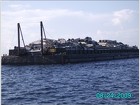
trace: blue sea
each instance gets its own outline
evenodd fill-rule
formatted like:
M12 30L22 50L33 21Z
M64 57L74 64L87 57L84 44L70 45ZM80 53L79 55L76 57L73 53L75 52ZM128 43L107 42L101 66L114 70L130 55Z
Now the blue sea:
M2 77L1 82L2 80L2 105L138 105L139 103L139 59L126 59L122 60L116 60L96 62L84 63L72 64L58 65L60 64L54 65L38 65L18 66L2 65L2 74L1 72ZM109 92L117 94L118 93L131 93L133 97L125 98L116 98L112 97L106 98L102 98L96 97L97 93L109 93Z

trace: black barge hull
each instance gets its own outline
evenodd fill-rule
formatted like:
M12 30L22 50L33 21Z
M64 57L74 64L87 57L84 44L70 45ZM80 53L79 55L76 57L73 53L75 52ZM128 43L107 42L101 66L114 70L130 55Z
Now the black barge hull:
M2 65L30 65L47 64L58 64L75 63L85 62L98 61L113 60L120 59L124 59L135 58L139 58L139 54L136 52L132 52L134 53L115 53L99 54L70 54L66 55L62 54L56 55L51 55L35 56L2 56Z

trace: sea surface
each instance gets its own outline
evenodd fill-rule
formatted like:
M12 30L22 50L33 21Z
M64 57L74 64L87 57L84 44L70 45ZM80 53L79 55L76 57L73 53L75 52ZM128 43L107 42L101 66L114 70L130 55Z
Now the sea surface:
M6 66L2 65L2 69L1 73L2 79L1 78L2 84L2 105L138 105L139 103L139 66L139 59L127 59L123 60L117 60L97 62L83 63L74 64L56 65L39 65L17 66ZM100 98L96 97L97 93L103 93L103 92L107 93L111 92L116 94L120 92L124 93L128 92L132 94L132 98Z

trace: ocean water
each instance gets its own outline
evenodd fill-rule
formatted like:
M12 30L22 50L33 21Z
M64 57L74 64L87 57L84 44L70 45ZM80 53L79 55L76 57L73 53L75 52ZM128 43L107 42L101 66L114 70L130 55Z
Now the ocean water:
M139 59L127 59L123 60L117 60L97 62L83 63L74 64L56 65L39 65L17 66L6 66L2 65L2 74L1 72L2 78L2 105L135 105L139 104L139 67ZM103 93L103 92L107 93L111 92L112 93L120 93L118 92L126 93L128 92L132 94L132 97L130 98L101 98L96 97L97 93Z

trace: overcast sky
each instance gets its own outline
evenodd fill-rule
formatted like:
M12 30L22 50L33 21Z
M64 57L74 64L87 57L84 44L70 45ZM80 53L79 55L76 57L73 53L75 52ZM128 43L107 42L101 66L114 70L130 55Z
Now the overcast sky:
M139 30L138 29L139 22L138 17L139 9L138 5L138 1L132 1L134 0L130 1L19 1L12 1L2 2L1 5L1 42L2 54L7 53L8 55L8 50L17 46L17 23L21 24L22 31L24 36L25 44L29 44L29 43L40 39L40 21L43 21L44 26L46 31L47 31L46 34L47 38L55 39L62 38L68 39L69 38L84 38L87 36L92 37L93 40L98 41L101 39L105 39L116 40L125 44L132 45L138 45Z

